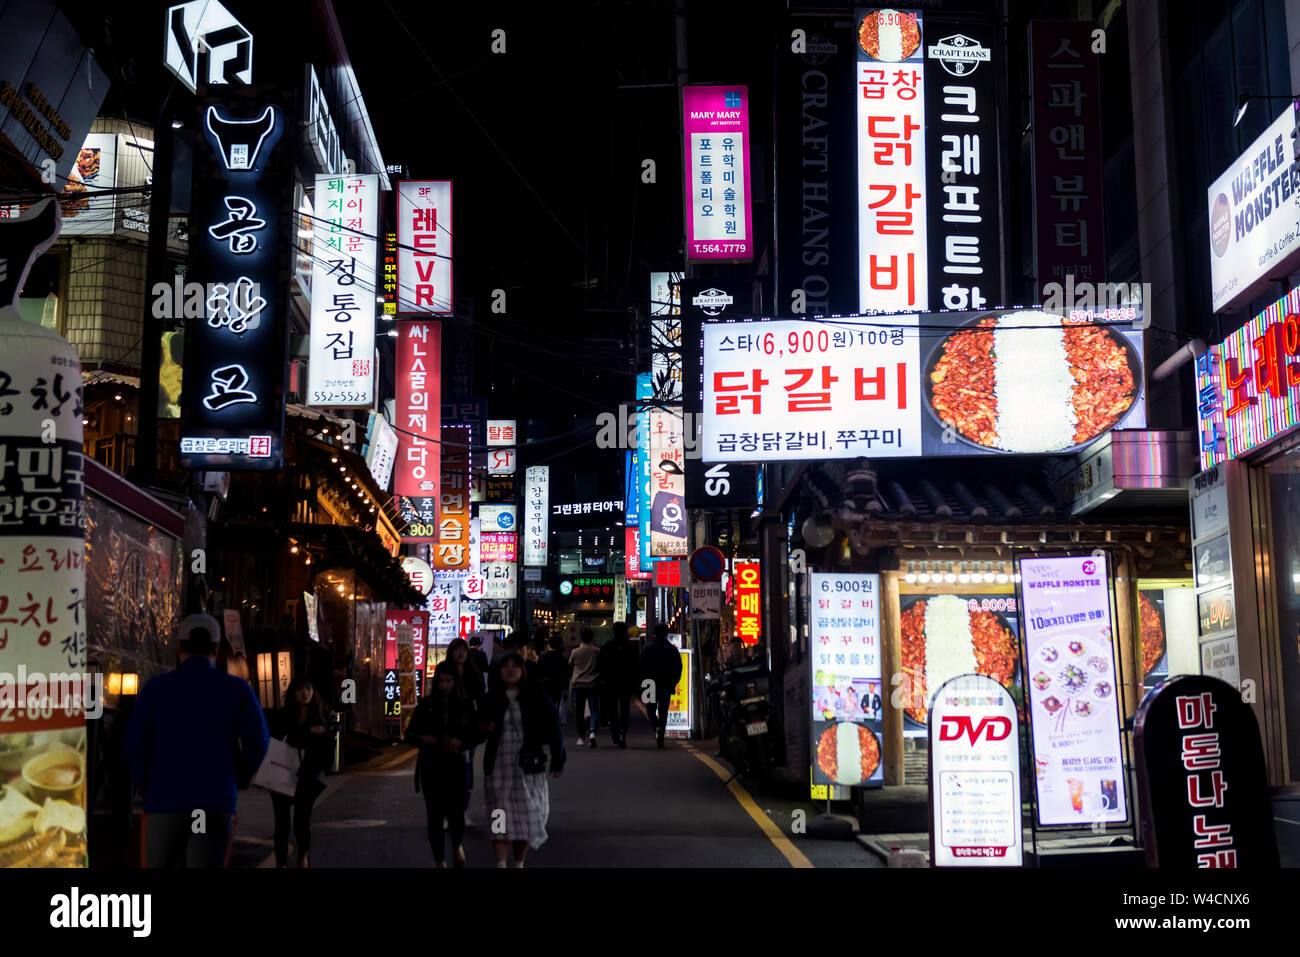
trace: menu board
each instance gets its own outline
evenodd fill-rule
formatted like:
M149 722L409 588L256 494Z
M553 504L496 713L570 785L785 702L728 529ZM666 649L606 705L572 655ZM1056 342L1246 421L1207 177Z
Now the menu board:
M848 786L882 786L882 693L879 608L880 584L879 575L810 573L810 598L812 693L812 798L821 800L847 796Z
M1232 569L1232 550L1227 501L1227 473L1232 463L1221 463L1191 478L1189 483L1197 624L1201 674L1219 678L1236 686L1241 682Z
M1007 689L993 679L976 673L951 678L939 688L932 702L929 731L931 827L931 860L934 866L1021 866L1023 862L1018 714L1016 702Z
M1021 559L1023 628L1039 826L1077 826L1107 822L1124 823L1128 819L1119 707L1120 680L1117 671L1110 603L1109 573L1104 553L1090 556Z

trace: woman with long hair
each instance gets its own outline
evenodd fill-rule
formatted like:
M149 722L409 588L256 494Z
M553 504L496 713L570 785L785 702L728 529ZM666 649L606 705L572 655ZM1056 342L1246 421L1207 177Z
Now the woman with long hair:
M325 772L329 758L329 742L323 702L307 676L299 675L292 680L287 692L285 705L271 716L272 736L283 739L302 754L296 793L292 797L271 791L275 820L274 843L277 867L287 867L291 812L299 867L308 868L311 839L310 823L313 805L325 788Z
M463 638L458 637L449 643L445 661L453 666L462 691L470 706L471 716L480 730L479 741L486 732L484 713L487 699L485 676L478 670L471 657L469 643ZM465 801L464 810L468 812L474 784L473 763L477 747L471 746L464 753Z
M466 797L465 754L480 737L472 706L462 687L455 666L446 659L435 668L431 692L420 701L409 723L406 736L407 741L419 746L415 777L416 791L422 793L426 804L429 839L437 867L445 868L445 834L450 833L455 866L464 867L466 858L463 848Z
M538 849L547 839L546 825L549 815L546 748L550 753L550 774L559 778L566 759L557 713L548 696L526 678L523 655L511 652L498 660L494 692L487 705L492 724L485 745L484 770L487 815L494 824L493 848L497 867L504 868L512 850L514 867L522 867L528 848ZM494 830L498 822L504 825L504 832Z

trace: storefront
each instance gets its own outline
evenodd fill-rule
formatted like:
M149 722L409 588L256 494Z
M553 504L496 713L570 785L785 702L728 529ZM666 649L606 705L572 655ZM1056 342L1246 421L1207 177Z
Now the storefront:
M1272 786L1287 786L1300 782L1300 526L1295 519L1300 511L1300 379L1293 364L1300 353L1300 289L1294 289L1196 360L1201 472L1192 485L1198 635L1200 642L1199 671L1237 684L1259 720Z

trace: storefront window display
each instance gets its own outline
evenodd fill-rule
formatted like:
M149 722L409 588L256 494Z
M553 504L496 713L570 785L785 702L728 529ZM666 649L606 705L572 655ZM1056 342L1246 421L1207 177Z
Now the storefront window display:
M1300 512L1300 449L1294 449L1264 465L1268 501L1264 513L1269 521L1272 552L1272 567L1282 673L1283 700L1288 756L1292 780L1297 777L1300 766L1300 527L1295 519Z
M1144 693L1169 676L1201 673L1197 637L1197 611L1192 581L1188 580L1139 580L1137 589L1138 603L1139 643L1137 659L1140 663Z

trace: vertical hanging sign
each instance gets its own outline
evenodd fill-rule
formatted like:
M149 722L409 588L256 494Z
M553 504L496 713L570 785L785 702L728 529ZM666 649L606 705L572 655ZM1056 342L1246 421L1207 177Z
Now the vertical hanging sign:
M439 322L433 321L399 321L397 325L395 424L399 442L393 489L408 526L401 539L405 542L436 542L441 413L440 388L441 343Z
M193 277L206 288L203 318L191 320L185 339L184 412L180 443L181 468L196 470L273 470L282 468L287 338L288 290L293 188L292 94L275 94L250 88L230 88L219 98L201 98L195 142L191 257Z
M524 566L545 566L548 562L549 528L549 466L535 466L526 469L526 495L523 540Z
M683 90L684 135L686 143L685 181L686 185L687 261L746 262L753 260L754 250L751 200L747 86L685 86Z
M688 543L687 520L685 506L685 459L683 447L683 423L680 404L661 411L650 412L651 451L650 552L655 557L680 557L687 555Z
M401 181L397 185L398 261L398 314L449 315L453 313L452 282L452 185L450 180L435 181Z
M973 310L1002 304L999 230L998 139L990 130L996 130L996 67L991 61L996 29L992 23L939 21L932 17L926 19L927 53L924 101L929 153L924 157L928 203L927 236L930 305L952 310Z
M315 180L315 215L312 227L312 290L309 347L308 406L342 408L366 408L374 403L375 298L376 288L378 177L374 175L328 176L318 175Z
M757 645L761 634L761 616L760 565L758 561L735 562L734 590L736 601L735 618L736 632L745 646Z
M433 550L433 567L442 570L468 570L470 562L470 524L469 449L471 429L468 425L442 426L441 475L436 546Z
M925 51L922 42L922 16L916 12L887 9L857 11L858 155L859 267L859 310L909 313L928 309L924 85Z

